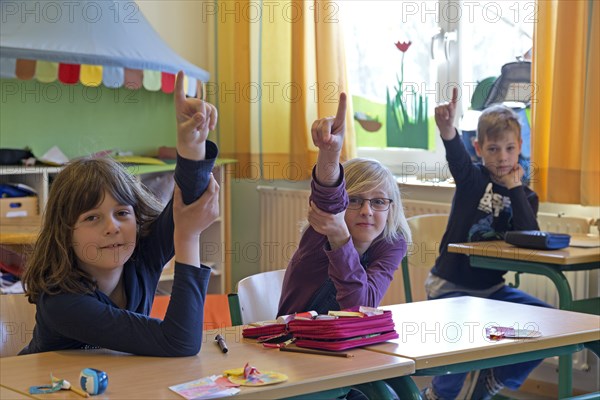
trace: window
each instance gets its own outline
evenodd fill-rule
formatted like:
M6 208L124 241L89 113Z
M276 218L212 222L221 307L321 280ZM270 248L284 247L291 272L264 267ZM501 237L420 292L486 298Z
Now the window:
M435 104L448 100L452 86L458 81L461 94L458 116L470 106L471 96L478 82L489 77L497 77L503 65L531 53L533 25L537 15L535 0L464 1L460 0L418 1L339 1L344 29L349 84L353 99L355 116L385 122L386 88L394 95L394 86L401 73L402 53L393 45L397 42L412 42L411 46L404 54L404 82L415 88L427 98L429 115L432 121ZM436 141L431 150L423 150L388 147L383 126L379 131L368 132L357 127L357 143L359 155L376 158L387 164L398 174L427 163L445 164L443 147L437 133L433 132Z

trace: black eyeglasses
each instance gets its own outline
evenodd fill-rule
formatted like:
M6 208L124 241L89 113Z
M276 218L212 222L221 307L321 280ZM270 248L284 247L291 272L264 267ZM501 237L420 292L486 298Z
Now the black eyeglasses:
M365 199L358 197L350 197L349 200L348 209L353 210L357 210L362 208L364 201L368 201L370 206L373 211L385 211L389 209L391 202L392 204L392 199L382 198Z

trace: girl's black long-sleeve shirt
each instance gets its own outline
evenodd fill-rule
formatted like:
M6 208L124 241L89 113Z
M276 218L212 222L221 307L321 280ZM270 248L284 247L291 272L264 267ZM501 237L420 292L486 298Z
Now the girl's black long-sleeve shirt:
M197 267L175 262L174 280L170 302L164 320L149 317L162 268L174 255L174 230L172 199L153 223L149 235L140 238L133 255L124 265L123 282L127 298L127 306L122 309L115 305L105 294L98 290L88 294L63 293L54 295L42 294L37 304L36 322L31 343L19 353L26 354L50 351L99 347L141 355L156 356L189 356L199 353L202 341L204 303L211 269L205 266ZM178 157L174 178L182 191L184 202L189 204L195 200L206 190L218 151L216 144L206 141L206 160L194 161Z

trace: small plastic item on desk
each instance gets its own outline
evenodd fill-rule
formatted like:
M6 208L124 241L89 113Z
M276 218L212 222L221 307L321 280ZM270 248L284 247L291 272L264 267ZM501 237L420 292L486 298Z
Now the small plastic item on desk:
M69 381L56 377L52 374L50 375L51 381L51 385L32 386L28 389L30 394L44 394L56 392L62 390L70 390L83 397L89 397L89 394L71 385Z
M261 373L259 370L247 363L243 368L236 368L224 371L223 375L227 377L229 381L237 385L246 386L260 386L278 383L285 381L288 379L287 375L273 371L265 371Z
M500 340L505 338L510 339L529 339L538 338L542 336L541 332L531 329L517 329L510 327L497 326L494 326L486 328L486 336L491 340Z
M92 395L96 395L101 394L107 389L108 383L108 378L107 374L103 371L98 370L93 368L86 368L81 371L80 376L80 384L83 390L88 393Z

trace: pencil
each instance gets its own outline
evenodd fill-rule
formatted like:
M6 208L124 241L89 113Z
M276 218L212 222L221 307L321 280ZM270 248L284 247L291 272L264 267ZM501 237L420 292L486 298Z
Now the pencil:
M283 351L302 353L320 355L339 357L348 358L354 357L354 354L344 353L340 353L328 351L319 350L302 348L296 347L282 347L278 350Z
M89 393L86 392L72 385L71 385L69 390L71 390L82 397L84 397L86 398L90 396Z
M62 385L62 389L70 390L74 392L80 396L86 398L90 396L89 393L86 392L78 388L73 385L68 381L54 376L52 379L58 381L63 381Z

